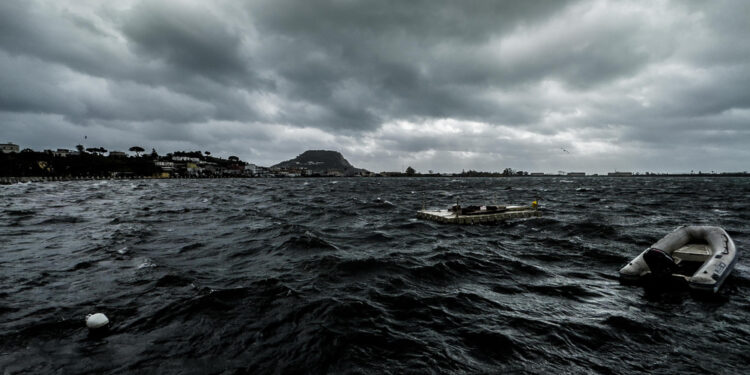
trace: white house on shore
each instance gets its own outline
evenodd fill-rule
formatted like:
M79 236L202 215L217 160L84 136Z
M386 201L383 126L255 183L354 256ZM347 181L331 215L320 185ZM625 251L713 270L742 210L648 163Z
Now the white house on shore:
M5 144L0 144L0 151L2 151L2 153L19 153L20 149L18 145L11 143L7 143Z
M196 157L180 156L172 156L171 159L172 161L181 162L185 162L200 163L201 161L202 160Z
M53 155L56 157L67 157L70 152L68 149L64 149L58 148L57 150L53 152Z
M162 171L169 172L171 172L175 170L175 164L174 162L166 161L155 161L154 164L158 167L162 169Z

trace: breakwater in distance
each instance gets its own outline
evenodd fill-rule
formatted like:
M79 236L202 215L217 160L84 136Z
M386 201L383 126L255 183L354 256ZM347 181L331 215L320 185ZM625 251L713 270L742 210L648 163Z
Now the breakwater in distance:
M614 374L649 373L744 373L750 360L750 264L744 256L750 236L750 178L621 178L565 176L545 178L354 178L89 180L0 185L0 368L5 373L60 373L95 374L124 373L591 373ZM719 225L728 231L741 253L737 266L715 298L701 298L684 291L662 291L618 283L618 269L652 243L681 224ZM527 204L538 198L545 216L493 225L453 226L418 220L415 212L422 207L446 208L458 199L464 204L500 203ZM86 313L104 312L112 321L109 333L90 336L83 321Z

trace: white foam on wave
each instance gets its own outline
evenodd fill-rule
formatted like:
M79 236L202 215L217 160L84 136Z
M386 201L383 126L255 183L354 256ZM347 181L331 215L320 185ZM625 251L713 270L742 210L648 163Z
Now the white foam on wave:
M153 268L157 266L156 265L152 260L148 258L144 258L142 262L137 267L137 269L149 268Z

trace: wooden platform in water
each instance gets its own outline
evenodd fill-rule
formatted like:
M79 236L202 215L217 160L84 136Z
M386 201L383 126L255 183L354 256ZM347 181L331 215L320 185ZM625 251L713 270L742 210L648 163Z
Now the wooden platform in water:
M469 224L490 223L499 222L511 219L538 217L542 216L542 211L526 206L508 206L505 211L497 212L489 212L485 214L459 215L452 211L446 210L421 210L417 212L417 217L421 219L429 220L441 223L462 224Z

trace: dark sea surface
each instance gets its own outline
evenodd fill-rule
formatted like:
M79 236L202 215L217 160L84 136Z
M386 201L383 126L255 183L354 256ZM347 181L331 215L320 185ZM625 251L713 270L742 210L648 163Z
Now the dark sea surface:
M157 374L262 373L463 373L740 374L750 372L750 265L745 251L750 238L750 179L736 178L380 178L84 181L0 185L0 370L4 374L153 373ZM682 223L722 225L734 239L741 257L717 297L701 297L684 290L655 290L618 282L618 268ZM445 208L459 199L463 204L504 203L527 204L538 197L545 216L495 225L451 226L417 220L414 213L423 206ZM104 312L112 322L109 333L90 335L83 319L92 312Z

